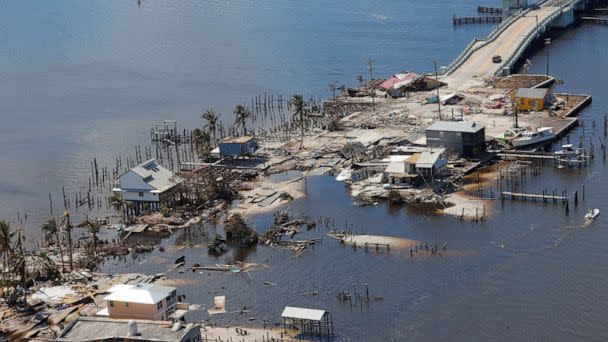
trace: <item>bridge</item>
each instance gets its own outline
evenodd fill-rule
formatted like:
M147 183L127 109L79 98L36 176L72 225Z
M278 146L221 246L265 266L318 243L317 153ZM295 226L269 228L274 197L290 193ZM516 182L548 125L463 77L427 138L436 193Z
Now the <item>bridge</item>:
M494 28L486 38L475 38L449 66L442 68L442 81L447 83L450 88L464 90L478 84L486 77L493 76L507 75L511 73L513 67L522 56L526 48L530 46L535 39L552 27L566 27L574 22L574 10L585 6L588 0L542 0L538 5L515 13ZM502 62L494 63L491 58L496 55L501 56Z

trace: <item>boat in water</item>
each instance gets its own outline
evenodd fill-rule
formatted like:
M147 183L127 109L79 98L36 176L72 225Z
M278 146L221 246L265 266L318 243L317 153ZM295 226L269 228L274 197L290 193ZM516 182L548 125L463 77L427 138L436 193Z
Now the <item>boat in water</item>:
M598 217L600 213L600 210L597 208L593 208L595 209L589 209L585 215L585 219L588 220L592 220Z
M557 137L552 127L541 127L532 131L528 130L520 134L520 136L510 141L515 148L537 145L549 142L553 140Z

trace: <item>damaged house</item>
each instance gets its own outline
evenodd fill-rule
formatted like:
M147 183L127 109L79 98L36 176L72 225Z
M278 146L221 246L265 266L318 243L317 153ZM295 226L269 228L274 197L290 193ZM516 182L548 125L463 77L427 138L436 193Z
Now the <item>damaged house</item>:
M447 85L445 83L438 81L431 77L410 72L405 72L403 73L395 74L378 85L378 89L386 92L386 95L394 98L403 97L408 92L429 91Z
M446 154L446 149L442 148L414 148L409 150L410 153L406 152L389 156L389 163L385 170L385 176L391 185L413 185L422 182L430 182L436 177L442 176L446 174L448 160Z

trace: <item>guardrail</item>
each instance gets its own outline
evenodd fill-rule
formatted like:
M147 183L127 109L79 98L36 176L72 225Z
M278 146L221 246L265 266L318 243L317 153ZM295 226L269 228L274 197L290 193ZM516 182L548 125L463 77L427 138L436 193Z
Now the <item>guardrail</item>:
M507 28L514 22L533 10L532 7L524 10L520 10L514 13L499 25L495 26L485 38L474 38L465 48L439 75L449 75L463 64L474 52L492 42ZM551 0L542 0L537 2L538 7ZM481 40L485 42L474 48L474 45Z
M503 75L503 70L506 68L511 69L514 65L521 57L526 49L530 44L541 32L541 28L545 27L559 17L563 12L566 7L571 7L574 3L578 3L581 0L571 0L564 4L559 7L559 9L552 14L541 22L539 22L535 29L523 40L519 43L517 48L516 53L510 56L505 63L503 63L500 69L494 73L495 76L499 76Z

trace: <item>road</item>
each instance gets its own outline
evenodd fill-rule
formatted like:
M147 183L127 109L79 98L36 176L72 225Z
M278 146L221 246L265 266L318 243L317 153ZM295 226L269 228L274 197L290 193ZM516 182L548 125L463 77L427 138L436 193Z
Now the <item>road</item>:
M538 9L531 11L527 14L514 22L507 28L493 41L473 52L466 61L449 75L445 76L443 79L448 85L452 89L464 90L477 85L486 77L491 76L501 68L508 58L516 53L520 43L533 33L536 28L538 15L538 22L542 22L547 17L560 10L559 6L546 5ZM503 58L503 63L493 63L491 58L495 55L499 55ZM481 41L475 44L482 45Z

